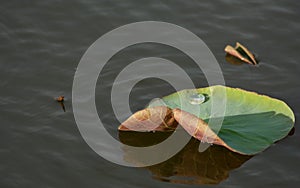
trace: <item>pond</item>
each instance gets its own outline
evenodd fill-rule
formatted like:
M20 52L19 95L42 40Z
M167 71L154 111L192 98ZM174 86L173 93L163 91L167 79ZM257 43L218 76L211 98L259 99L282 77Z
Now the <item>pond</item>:
M1 2L0 10L0 84L1 144L0 187L165 187L193 187L214 185L216 187L296 187L300 182L300 142L300 135L297 130L300 107L299 56L300 12L300 2L295 0L263 1L247 1L230 0L208 1L156 1L123 1L119 0L105 1L88 0L62 1L11 1ZM197 150L199 142L193 139L176 155L163 163L144 168L132 168L117 165L106 160L93 151L82 138L75 121L72 109L72 86L76 68L82 56L92 43L104 34L120 26L139 21L162 21L172 23L187 29L195 34L205 42L216 58L222 71L226 85L253 91L283 100L293 109L296 117L295 134L273 145L265 151L253 157L243 156L229 151L219 146L213 146L201 154ZM117 129L120 123L114 115L110 101L112 84L121 70L130 63L144 57L162 57L174 62L187 72L197 87L206 87L208 83L203 73L187 55L167 45L151 43L145 43L128 47L115 54L104 67L98 79L95 93L97 110L107 130L114 138L135 144L139 138L142 142L162 140L163 136L156 133L147 133L147 135L119 135ZM132 112L143 109L153 98L160 98L176 91L168 82L155 78L148 78L136 84L130 94L129 103ZM238 66L226 63L224 49L227 44L234 45L238 40L257 55L260 62L257 67L245 64ZM53 98L64 94L66 113Z

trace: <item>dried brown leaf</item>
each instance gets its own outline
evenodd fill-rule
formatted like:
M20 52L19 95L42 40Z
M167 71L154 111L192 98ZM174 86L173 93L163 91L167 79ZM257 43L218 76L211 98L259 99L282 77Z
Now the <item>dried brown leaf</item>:
M157 107L147 108L137 112L130 117L120 125L118 129L122 131L136 131L140 132L155 131L171 131L176 129L177 125L177 123L174 118L172 110L170 108L163 106L159 106Z

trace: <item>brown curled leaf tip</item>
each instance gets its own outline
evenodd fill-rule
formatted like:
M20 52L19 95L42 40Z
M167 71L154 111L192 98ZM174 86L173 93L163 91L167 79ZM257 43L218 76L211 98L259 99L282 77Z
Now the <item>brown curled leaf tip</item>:
M118 127L118 130L123 131L135 131L139 132L158 131L171 131L176 129L177 125L177 123L174 118L172 110L170 108L163 106L157 106L159 107L155 107L147 108L137 112L130 117L125 121Z
M206 142L212 143L215 142L220 143L217 145L223 145L224 142L211 130L206 122L199 118L194 115L187 112L183 111L179 109L174 109L173 111L175 119L189 134L199 140L203 140L201 141Z
M206 122L192 114L186 112L179 109L174 109L173 112L175 120L192 136L202 142L210 143L226 147L227 148L232 151L239 152L232 148L227 145L214 131L212 131Z
M235 48L231 47L233 46L227 45L224 49L227 54L227 56L226 60L232 63L231 60L233 60L233 58L228 58L228 55L232 56L238 59L242 62L244 62L253 65L257 65L258 63L258 62L253 54L244 46L238 42L237 41ZM236 64L236 61L233 63Z

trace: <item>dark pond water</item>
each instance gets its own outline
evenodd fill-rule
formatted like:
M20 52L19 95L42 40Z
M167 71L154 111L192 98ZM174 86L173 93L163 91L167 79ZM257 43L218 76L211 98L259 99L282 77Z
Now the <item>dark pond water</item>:
M281 99L288 103L294 111L297 120L300 110L299 54L300 14L300 2L296 0L256 1L223 0L217 1L105 1L87 0L63 1L11 1L0 2L0 160L0 187L165 187L191 187L196 185L180 184L175 180L167 183L173 175L184 174L179 182L184 183L195 175L198 184L209 183L218 183L217 187L296 187L300 182L300 154L299 145L300 134L296 131L294 135L276 144L264 152L250 159L241 157L219 148L213 147L201 154L194 153L198 143L192 140L181 153L165 163L147 168L131 168L119 166L103 159L90 149L80 135L73 116L71 103L73 77L80 58L91 44L102 35L115 28L132 22L150 20L170 22L188 29L204 40L219 62L225 78L226 85L254 91ZM119 124L113 115L109 101L111 84L117 74L125 66L138 58L151 56L164 57L181 64L191 77L198 87L207 86L205 78L200 70L196 70L190 59L172 48L155 44L145 44L130 47L115 55L110 61L97 85L96 101L99 114L103 119L107 128L113 136L118 137L117 128ZM175 90L167 83L157 79L147 79L137 84L133 90L130 100L132 112L142 108L153 98L165 96ZM233 44L237 41L244 43L257 54L261 60L259 68L246 65L236 66L226 63L223 50L226 44ZM65 95L66 113L52 98L60 95Z

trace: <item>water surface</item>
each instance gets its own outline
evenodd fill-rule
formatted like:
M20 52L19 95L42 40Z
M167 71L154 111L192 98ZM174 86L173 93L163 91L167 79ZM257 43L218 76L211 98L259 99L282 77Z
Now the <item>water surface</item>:
M1 164L0 169L1 178L0 187L165 187L190 187L194 185L161 182L155 179L150 169L121 167L105 160L92 151L81 137L73 117L71 99L73 77L80 58L91 44L102 35L115 28L132 22L150 20L170 22L188 29L205 41L219 62L224 74L226 85L259 92L286 101L294 111L297 119L300 111L299 52L300 15L299 10L300 4L297 0L257 1L222 0L218 1L132 1L106 1L86 0L64 1L19 1L11 0L0 3L0 106L1 121L0 132L1 136L0 153ZM276 144L264 152L248 160L239 167L229 172L228 176L216 187L296 187L300 182L299 160L300 154L299 133L296 131L295 135ZM106 126L113 136L117 137L117 127L119 123L113 116L109 101L111 84L118 72L129 63L143 57L153 56L167 58L181 65L191 76L197 87L207 86L205 78L188 57L174 49L163 45L145 44L130 47L115 55L103 71L97 85L96 100L99 114L104 120ZM156 79L149 79L138 83L132 92L130 103L133 111L143 108L152 98L159 97L172 93L174 89L166 82ZM260 66L256 68L249 66L236 66L226 63L223 50L226 44L234 45L237 40L245 44L261 58ZM66 114L52 98L65 94Z

